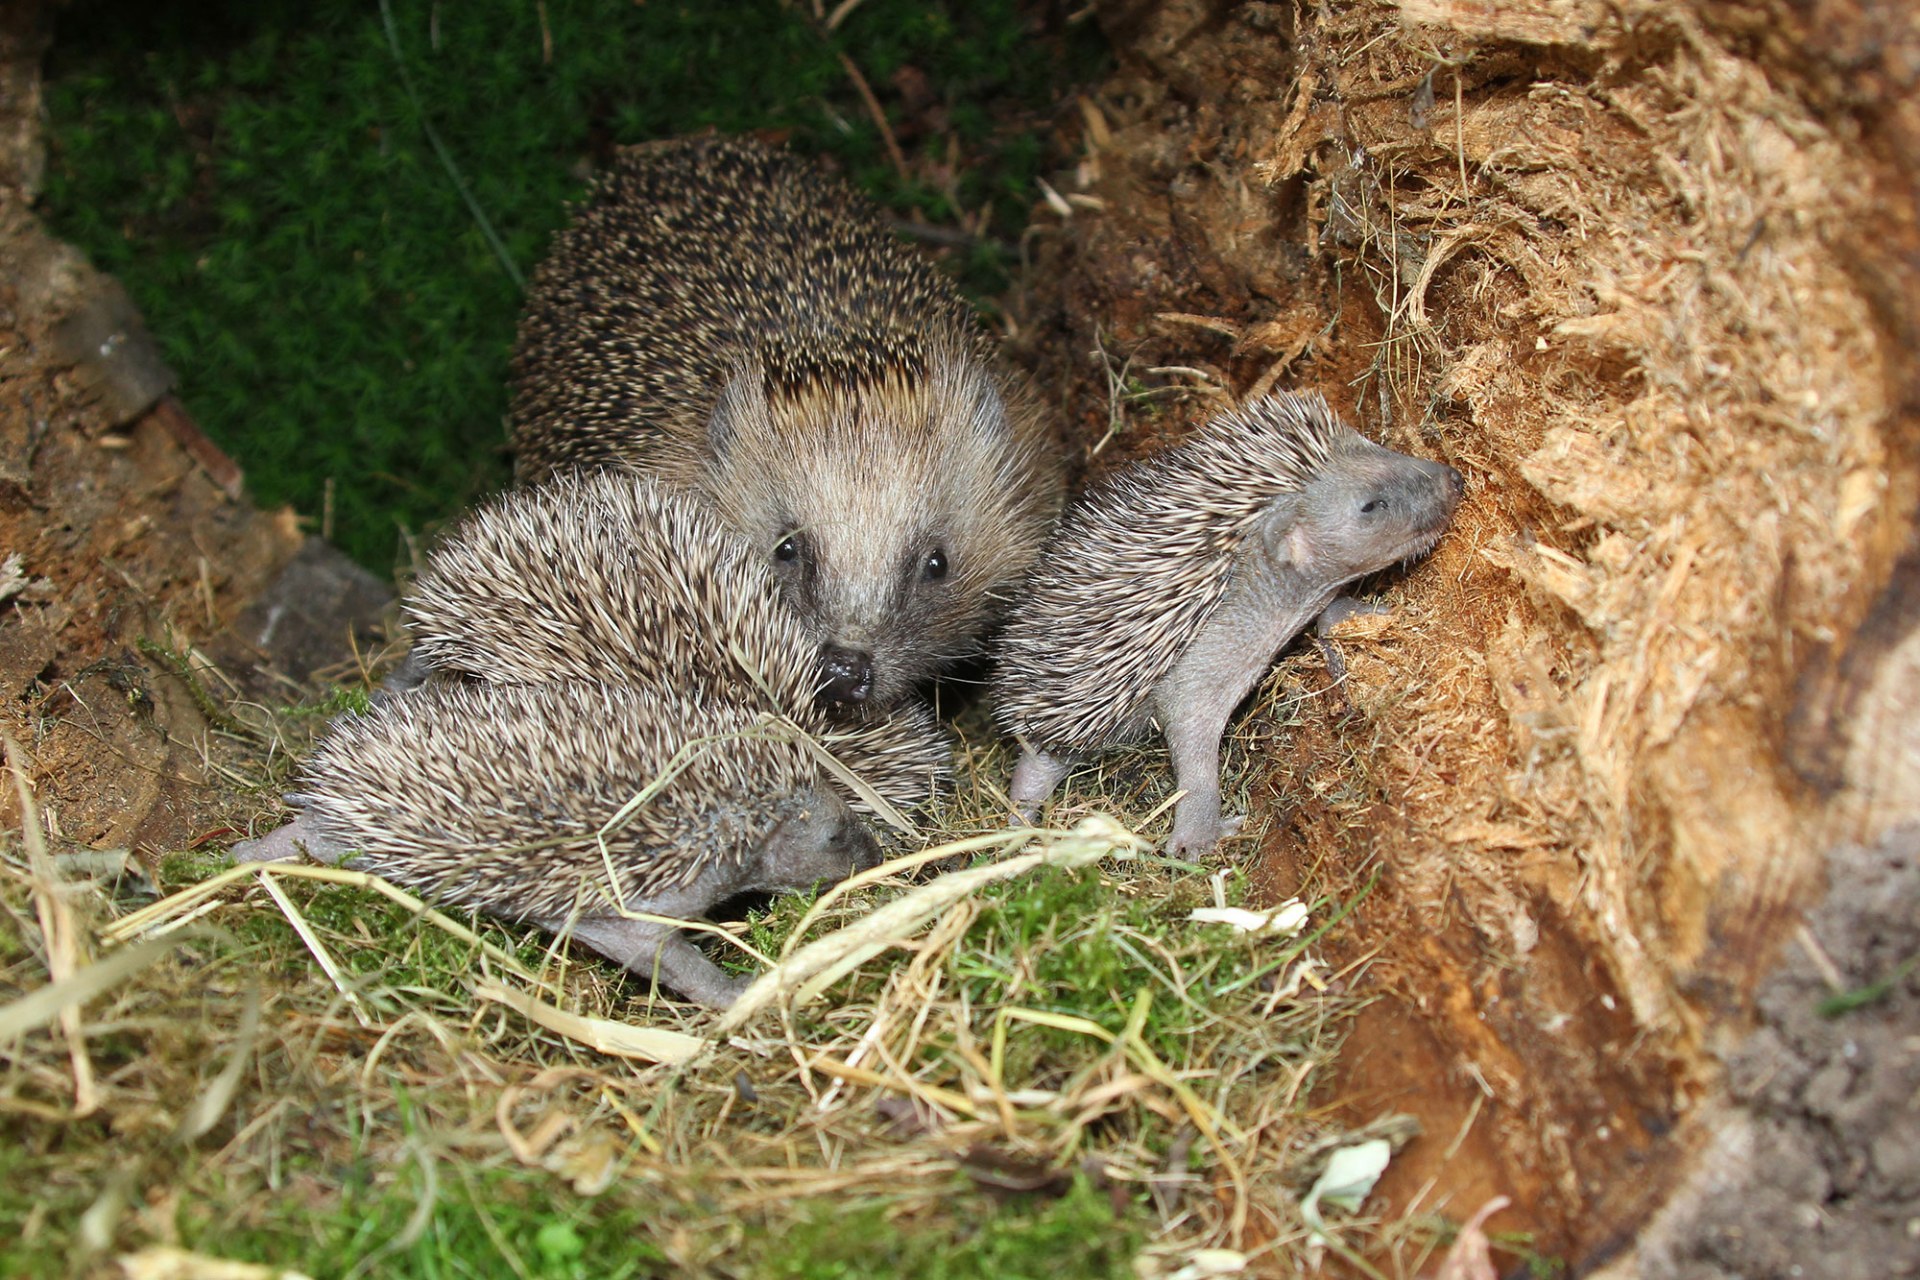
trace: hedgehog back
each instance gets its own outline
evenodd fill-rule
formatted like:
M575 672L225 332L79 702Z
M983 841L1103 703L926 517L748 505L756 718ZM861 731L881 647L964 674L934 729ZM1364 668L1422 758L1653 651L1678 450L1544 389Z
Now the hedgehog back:
M694 479L703 435L722 383L748 354L764 364L771 389L816 382L869 385L891 370L923 369L936 349L988 353L963 299L929 262L897 242L869 202L804 160L751 141L702 136L626 148L596 180L532 279L513 358L513 430L519 478L534 481L559 467L641 460L687 483Z
M498 684L586 681L630 684L791 721L898 809L924 803L950 773L951 739L926 707L907 703L851 725L830 718L815 700L817 652L779 596L769 571L699 502L656 479L626 472L568 473L540 485L511 491L474 512L436 549L404 606L418 656L431 670ZM852 793L855 808L868 809L863 797Z
M784 604L767 569L699 503L646 476L609 472L558 475L544 485L510 491L474 512L435 550L404 607L417 652L430 667L499 683L618 679L793 710L812 702L816 651Z
M429 684L360 715L339 718L304 769L303 807L325 833L361 854L355 865L447 902L517 919L566 915L576 909L635 903L687 884L708 867L737 873L822 774L803 746L769 728L752 712L671 692L618 685L563 682L538 685ZM659 789L617 824L624 807L656 785Z
M1053 540L1044 548L1000 640L993 698L1002 727L1036 748L1057 751L1090 750L1139 736L1147 731L1145 700L1195 638L1226 592L1235 553L1249 528L1276 496L1301 490L1354 433L1337 419L1318 394L1282 393L1214 417L1181 444L1135 463L1085 494L1070 508Z

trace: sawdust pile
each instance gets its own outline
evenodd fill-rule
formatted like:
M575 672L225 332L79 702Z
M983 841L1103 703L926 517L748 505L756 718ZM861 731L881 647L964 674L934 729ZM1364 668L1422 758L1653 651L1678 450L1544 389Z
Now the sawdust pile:
M1777 31L1753 12L1706 5L1403 0L1399 4L1110 6L1102 15L1129 66L1087 110L1088 154L1070 214L1048 241L1064 273L1057 311L1082 353L1069 395L1090 444L1146 404L1177 407L1163 434L1138 429L1093 461L1096 471L1238 397L1293 385L1320 388L1376 438L1467 471L1469 500L1434 558L1390 589L1400 622L1348 651L1351 676L1271 767L1273 877L1321 860L1388 867L1385 891L1366 913L1386 1001L1353 1047L1355 1104L1412 1108L1464 1155L1444 1175L1471 1211L1475 1189L1516 1195L1518 1219L1585 1247L1634 1220L1661 1188L1640 1169L1717 1080L1712 1033L1741 1010L1839 838L1871 839L1920 805L1912 716L1886 700L1915 662L1888 585L1909 535L1915 467L1906 420L1902 244L1911 244L1911 196L1864 60L1915 41L1896 14L1838 5L1886 28L1864 53ZM1300 656L1279 682L1324 689L1318 659ZM1440 1167L1432 1152L1403 1172L1403 1195Z

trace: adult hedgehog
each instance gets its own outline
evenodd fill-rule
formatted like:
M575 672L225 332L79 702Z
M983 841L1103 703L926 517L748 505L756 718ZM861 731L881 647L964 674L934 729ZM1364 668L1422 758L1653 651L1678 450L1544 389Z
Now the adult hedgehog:
M704 137L630 147L601 175L534 276L514 355L512 424L519 480L536 483L560 469L621 467L649 471L696 491L774 568L784 596L819 647L825 699L887 707L951 661L975 651L1005 592L1030 565L1060 506L1059 453L1024 387L1000 365L965 303L931 265L892 236L866 201L803 161L751 141Z

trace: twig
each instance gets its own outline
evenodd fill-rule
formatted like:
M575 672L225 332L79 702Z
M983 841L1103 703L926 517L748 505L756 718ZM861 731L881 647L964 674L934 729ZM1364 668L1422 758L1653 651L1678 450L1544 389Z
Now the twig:
M1459 168L1463 200L1470 199L1471 190L1469 185L1464 150L1464 108L1462 78L1457 65L1454 69L1456 120L1456 152Z
M262 886L273 899L322 969L333 983L363 1027L371 1027L373 1023L366 1011L358 993L351 988L328 950L274 877L262 875L261 880Z
M850 16L852 12L864 0L842 0L825 19L824 24L828 31L835 31Z
M31 785L21 762L21 751L10 735L0 735L0 742L4 742L21 807L23 836L33 877L33 891L36 913L46 947L48 971L52 987L60 987L79 970L76 925L72 911L61 891L63 882L47 850ZM68 1046L74 1079L75 1114L84 1117L97 1109L100 1101L81 1019L80 1001L61 1004L58 1015Z
M475 198L429 118L414 85L401 50L389 0L380 0L380 10L388 43L397 67L402 86L413 108L422 130L435 153L504 269L519 289L525 290L525 279L484 211Z
M837 55L841 64L851 79L870 116L879 130L892 164L903 183L910 183L911 179L906 160L882 107L866 79L849 55L840 51ZM383 7L388 0L382 0Z
M864 961L901 942L928 919L989 884L1024 874L1041 866L1084 867L1110 855L1127 853L1142 842L1110 818L1090 817L1071 832L1055 832L1037 851L942 876L875 910L857 922L805 946L792 946L835 893L865 882L859 875L828 891L794 930L778 967L758 976L716 1023L715 1034L723 1037L741 1028L778 997L789 992L800 1003L816 998L826 987ZM1030 838L1037 833L1024 829L956 842L887 865L894 871L907 862L935 860L965 848ZM877 868L862 875L870 877L884 869Z
M283 878L307 879L377 892L463 942L481 949L490 959L525 979L535 978L516 957L484 939L470 929L381 878L370 873L341 868L278 863L246 863L227 870L108 924L101 933L111 940L123 941L146 932L162 932L178 923L176 919L210 901L231 884L256 876L264 880Z
M196 707L212 727L235 736L260 740L264 734L243 723L219 706L198 678L186 658L146 637L136 637L135 645L139 652L161 663L184 686Z

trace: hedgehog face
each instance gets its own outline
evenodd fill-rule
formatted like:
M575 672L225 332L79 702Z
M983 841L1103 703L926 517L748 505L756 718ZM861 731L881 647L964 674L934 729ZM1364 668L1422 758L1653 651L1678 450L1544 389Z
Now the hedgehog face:
M1455 468L1387 450L1356 434L1299 493L1286 495L1263 521L1262 535L1274 557L1316 581L1333 586L1413 558L1429 550L1445 528L1463 491L1464 479Z
M876 866L882 860L878 843L872 832L839 794L821 783L798 790L783 807L785 814L763 841L746 873L753 889L774 892L806 889L816 884L837 883L853 873Z
M1050 485L1035 483L1041 464L1011 429L1002 399L978 365L960 353L930 362L928 373L886 376L863 384L770 389L752 368L738 372L720 398L708 435L712 458L702 485L724 518L764 553L785 598L821 650L822 695L827 701L877 708L895 705L942 668L974 651L996 603L993 592L1025 569L1045 532L1053 496Z

